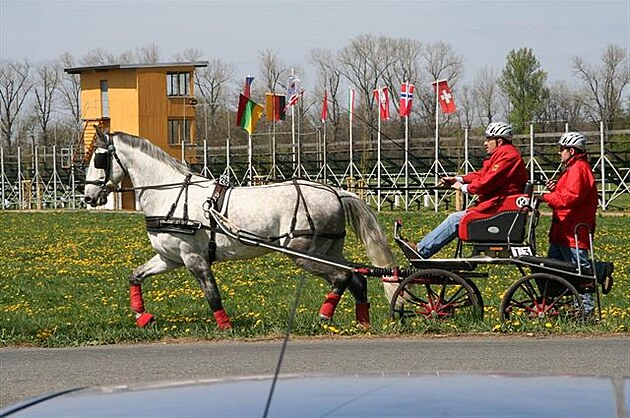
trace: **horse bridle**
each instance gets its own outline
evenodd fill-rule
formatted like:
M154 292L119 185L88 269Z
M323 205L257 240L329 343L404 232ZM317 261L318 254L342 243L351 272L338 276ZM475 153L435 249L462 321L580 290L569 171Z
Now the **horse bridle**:
M117 190L108 185L114 160L122 170L125 176L129 178L129 173L120 160L120 159L116 152L113 142L106 133L99 131L98 130L95 144L94 167L105 171L105 175L104 179L90 180L86 180L85 184L100 186L102 192L109 193Z

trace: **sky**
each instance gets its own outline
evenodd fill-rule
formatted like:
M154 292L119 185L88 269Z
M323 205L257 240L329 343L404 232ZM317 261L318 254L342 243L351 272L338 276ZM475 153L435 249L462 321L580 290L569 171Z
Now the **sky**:
M368 33L396 38L410 38L425 43L444 41L464 58L464 80L471 81L477 71L485 66L502 70L509 50L530 47L551 81L574 82L570 63L577 56L597 66L606 47L611 43L630 50L630 0L379 0L262 0L256 1L226 0L0 0L0 59L37 62L55 59L67 51L77 59L98 48L115 55L151 44L158 44L162 62L170 61L176 53L192 47L202 51L206 60L219 59L234 66L237 74L257 74L260 52L265 49L277 52L280 59L287 67L295 66L308 67L306 56L312 48L323 48L336 51L349 44L352 38Z

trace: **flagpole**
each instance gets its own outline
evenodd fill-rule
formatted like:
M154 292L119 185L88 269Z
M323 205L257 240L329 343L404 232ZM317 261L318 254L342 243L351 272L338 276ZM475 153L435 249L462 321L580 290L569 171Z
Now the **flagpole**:
M248 160L249 180L249 185L253 185L253 175L252 156L253 152L252 137L251 133L248 133Z
M272 171L271 176L272 174L272 179L275 180L276 178L276 126L275 113L274 116L272 123ZM274 98L274 113L275 112L275 100Z
M405 140L404 148L405 150L404 161L405 185L405 210L408 210L409 194L409 175L408 171L409 159L409 140L408 136L409 122L409 118L408 113L405 117Z
M295 175L297 158L296 160L296 147L295 126L295 105L292 105L291 108L292 130L292 158L293 178Z
M328 169L327 162L327 148L326 127L326 121L324 118L323 123L323 175L324 183L327 184L327 173Z
M354 166L353 159L353 125L354 97L354 93L351 86L349 89L349 143L350 173L349 171L351 182L354 182L354 178L353 167Z
M301 154L301 136L299 132L296 132L297 151L297 168L298 176L296 177L300 178L302 173ZM300 113L298 113L296 117L300 118ZM298 122L298 128L300 125L299 120ZM295 107L297 106L297 102L294 106Z
M381 207L381 114L380 116L381 108L381 102L380 104L381 96L381 91L379 87L378 91L377 114L378 123L377 138L377 209L380 213Z
M434 173L434 185L438 185L438 167L439 153L438 155L439 141L439 84L437 80L435 82L435 90L436 94L435 101L435 150ZM438 198L439 196L437 188L434 192L434 199L435 197L434 206L434 211L437 212L438 210Z

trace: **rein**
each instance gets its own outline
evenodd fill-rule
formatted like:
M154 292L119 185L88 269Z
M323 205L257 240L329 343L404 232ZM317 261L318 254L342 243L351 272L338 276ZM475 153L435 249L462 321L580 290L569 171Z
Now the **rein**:
M186 181L185 179L184 182L168 183L154 185L131 187L124 188L122 187L117 188L113 191L122 193L127 192L148 190L156 190L170 188L179 187L183 185ZM189 181L185 184L189 185L193 185L206 183L212 181L209 179L205 179L207 180Z
M155 216L145 217L147 231L164 232L178 232L192 235L201 229L211 230L210 251L210 259L213 260L216 249L215 233L226 233L217 227L216 220L212 213L219 210L226 190L231 187L226 179L221 178L216 183L214 191L202 207L211 225L204 225L202 221L188 219L188 186L210 182L209 179L191 181L193 173L187 173L182 182L167 183L154 185L126 187L114 187L108 185L114 160L116 162L126 177L130 178L128 171L119 158L112 140L105 133L100 133L97 141L94 159L94 167L105 171L105 179L88 181L84 183L100 186L102 190L108 193L113 192L126 192L163 189L179 187L179 193L165 216ZM297 194L289 231L277 236L260 236L244 230L238 230L239 241L241 236L246 236L250 239L271 243L286 239L285 246L289 243L291 239L298 237L311 237L315 236L332 239L337 239L345 237L345 230L341 233L326 233L317 231L311 215L300 183L294 178L291 183L294 187ZM296 229L301 206L308 225L308 229ZM174 214L183 193L184 197L183 210L183 217L175 217ZM339 197L335 190L327 186L323 187Z

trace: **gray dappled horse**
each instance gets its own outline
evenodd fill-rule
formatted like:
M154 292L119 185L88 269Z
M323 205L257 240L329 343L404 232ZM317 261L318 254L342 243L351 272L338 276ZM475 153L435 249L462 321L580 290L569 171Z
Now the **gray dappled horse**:
M99 132L86 174L85 202L94 207L104 205L110 192L117 190L123 178L128 177L146 218L148 235L156 255L133 271L130 277L130 305L136 316L136 324L142 327L152 322L153 316L145 311L141 283L147 277L185 266L199 282L219 327L224 330L233 326L223 307L218 287L211 267L213 262L252 258L268 253L270 249L245 244L240 240L219 231L209 220L209 206L215 205L213 210L222 214L228 222L249 236L290 249L345 262L342 253L344 242L346 217L365 247L368 256L375 267L394 267L395 260L381 227L368 205L352 193L305 180L298 180L253 187L218 187L217 182L191 173L187 167L144 138L118 132L107 134ZM298 255L290 256L298 266L327 280L333 286L320 310L320 318L330 319L343 292L348 288L356 301L356 320L365 327L369 326L369 304L367 298L367 280L361 274L321 263ZM384 283L386 293L390 299L396 284Z

